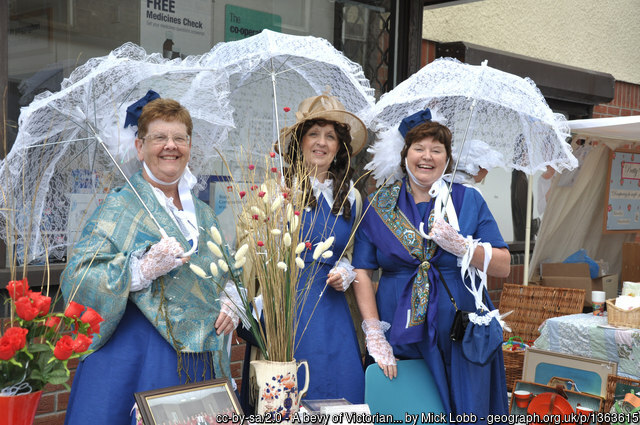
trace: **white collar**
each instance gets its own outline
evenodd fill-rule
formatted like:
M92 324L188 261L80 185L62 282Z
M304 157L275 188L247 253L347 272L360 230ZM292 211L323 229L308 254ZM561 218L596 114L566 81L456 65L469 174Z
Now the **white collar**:
M329 206L329 207L333 208L334 201L333 190L333 179L327 179L323 182L321 182L313 176L309 176L312 187L313 193L317 200L321 193ZM353 206L355 201L355 189L352 182L350 182L350 189L348 193L348 200L351 206ZM338 215L342 214L342 210L341 210Z
M191 240L195 246L198 241L198 228L194 202L191 190L197 182L197 178L195 177L187 166L181 177L178 180L178 194L183 210L180 210L174 205L172 197L167 197L159 188L152 186L155 195L157 200L175 221L181 231L187 240ZM153 180L155 177L148 171L149 177Z

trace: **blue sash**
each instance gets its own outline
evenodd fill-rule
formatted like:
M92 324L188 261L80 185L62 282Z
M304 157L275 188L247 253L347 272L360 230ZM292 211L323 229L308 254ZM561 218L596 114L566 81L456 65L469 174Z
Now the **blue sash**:
M431 265L437 263L443 251L433 242L422 238L417 230L421 222L425 222L425 233L430 228L433 220L433 200L428 203L424 211L416 205L415 201L405 180L385 187L369 196L368 200L377 214L369 214L366 226L375 229L375 244L386 254L410 265L415 266L415 270L407 282L399 299L390 332L389 342L393 345L415 343L423 340L425 336L425 322L427 326L428 341L435 343L436 334L435 319L437 315L437 295L439 276ZM454 184L450 202L453 202L458 214L465 188Z

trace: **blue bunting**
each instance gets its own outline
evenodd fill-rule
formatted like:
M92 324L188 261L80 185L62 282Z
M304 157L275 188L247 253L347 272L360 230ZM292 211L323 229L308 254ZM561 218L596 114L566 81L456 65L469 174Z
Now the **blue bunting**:
M406 137L407 132L418 125L423 123L427 121L431 121L432 117L429 107L424 110L417 112L411 115L404 118L401 122L398 128L403 137Z
M159 94L152 90L149 90L144 97L132 104L127 108L126 119L125 118L124 128L130 125L136 126L139 118L145 105L153 100L160 98Z

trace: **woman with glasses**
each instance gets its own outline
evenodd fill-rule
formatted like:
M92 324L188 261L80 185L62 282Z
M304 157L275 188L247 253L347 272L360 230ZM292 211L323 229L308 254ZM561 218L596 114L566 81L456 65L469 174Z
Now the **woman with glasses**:
M185 263L189 262L206 269L214 259L206 246L206 230L218 224L213 210L191 192L196 180L188 167L191 150L192 121L189 112L176 101L169 99L156 99L146 104L137 122L138 131L135 145L142 169L130 178L132 183L110 193L88 222L63 274L61 286L66 301L72 300L92 307L105 318L99 337L94 339L93 352L79 363L73 383L65 420L65 424L114 424L135 423L135 415L131 414L135 401L134 393L218 377L230 377L229 360L224 337L233 331L239 320L232 303L222 291L227 279L221 274L216 282L198 277ZM168 236L163 236L130 187L135 189Z

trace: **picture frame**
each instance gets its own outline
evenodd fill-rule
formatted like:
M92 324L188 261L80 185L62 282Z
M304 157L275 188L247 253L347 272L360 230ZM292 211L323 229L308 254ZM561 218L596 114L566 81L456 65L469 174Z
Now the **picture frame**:
M610 361L560 353L531 347L525 351L522 380L546 385L553 376L572 380L576 385L577 391L584 392L605 398L607 393L607 383L608 375L617 373L618 363Z
M244 415L230 381L226 378L216 379L135 393L135 398L139 412L145 425L173 425L187 423L191 421L199 425L212 425L218 423L232 423L239 424L245 422Z

